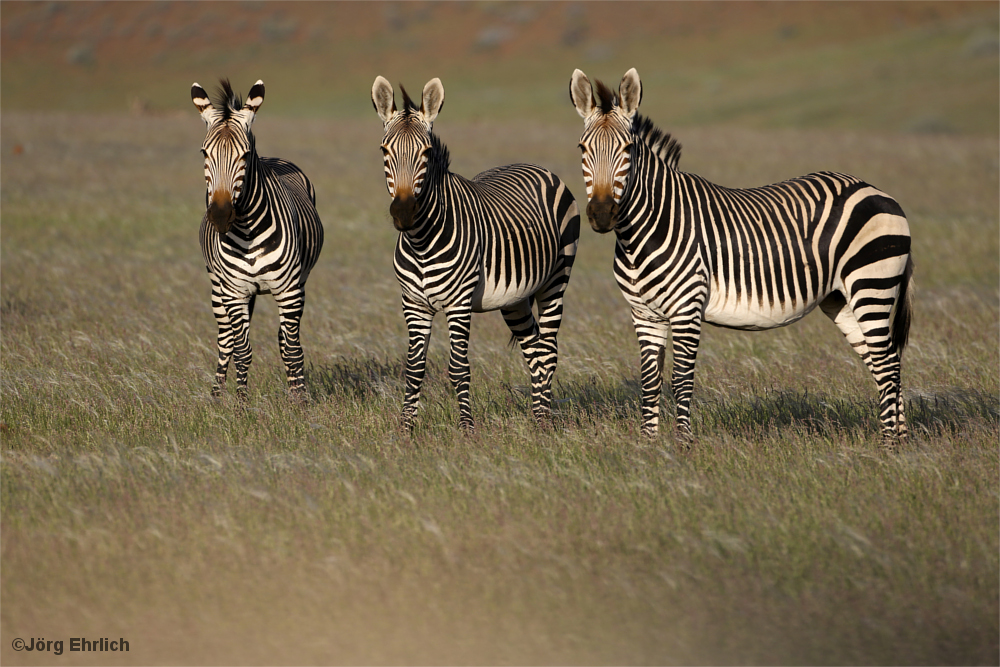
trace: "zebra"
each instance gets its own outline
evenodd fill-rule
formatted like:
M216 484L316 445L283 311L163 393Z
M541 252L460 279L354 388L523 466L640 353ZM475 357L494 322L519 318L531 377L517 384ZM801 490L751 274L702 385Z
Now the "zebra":
M205 161L206 207L199 233L202 253L211 281L212 309L218 325L218 362L212 394L218 398L224 389L230 359L234 359L238 399L247 399L247 373L253 357L248 333L257 294L274 295L279 313L279 346L291 395L296 401L305 399L304 361L298 332L305 302L304 286L323 246L323 228L315 206L315 191L310 181L296 165L282 159L258 157L251 126L266 92L260 79L251 87L245 104L224 79L213 101L197 82L191 88L192 99L207 127L207 134L201 149Z
M690 408L695 363L702 322L735 329L764 330L794 323L817 306L833 321L869 369L877 384L882 435L888 445L907 434L900 380L902 351L907 342L911 313L909 285L913 269L908 223L898 202L871 185L844 173L818 172L768 186L745 189L725 188L677 169L681 146L637 112L643 94L640 79L634 67L624 75L617 94L597 80L597 97L588 77L577 68L570 79L570 97L585 126L579 146L588 199L587 214L592 228L599 233L616 232L614 275L629 306L640 347L642 434L657 435L665 348L670 335L673 363L671 386L676 406L676 432L681 441L691 441Z
M450 340L449 378L458 398L460 429L469 434L476 429L470 406L470 365L467 357L472 313L499 309L515 340L519 343L530 372L532 413L538 423L548 423L551 413L551 383L557 362L557 335L563 315L563 295L569 280L579 240L579 211L575 200L563 181L547 170L531 164L515 164L488 169L470 180L450 171L449 150L431 130L444 102L444 88L439 78L431 79L423 89L419 109L402 87L403 107L397 110L392 85L379 75L372 86L372 102L385 127L381 144L387 188L392 200L389 210L398 235L393 264L401 290L402 308L408 331L408 350L405 367L405 394L399 426L409 432L419 408L428 342L433 316L441 310L446 316ZM537 317L532 310L532 302L537 303Z

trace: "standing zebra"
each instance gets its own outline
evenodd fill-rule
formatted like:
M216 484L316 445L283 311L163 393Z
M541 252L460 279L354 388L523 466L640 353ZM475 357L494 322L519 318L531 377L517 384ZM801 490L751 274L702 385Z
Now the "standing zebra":
M279 347L293 397L304 398L303 355L298 335L305 298L304 287L309 273L315 264L323 244L323 227L316 211L314 187L298 167L282 159L258 157L251 125L264 98L264 86L260 80L251 88L245 105L227 80L222 81L214 102L199 84L192 84L192 99L208 128L201 151L205 159L206 213L200 225L200 244L212 285L212 308L218 324L218 361L213 395L221 395L230 359L234 359L237 376L237 395L244 400L247 395L247 375L252 356L248 330L257 294L273 294L279 310Z
M410 431L418 408L432 317L443 310L447 319L451 346L449 377L458 397L461 429L474 431L469 392L470 370L467 356L472 313L500 309L514 339L518 340L532 377L532 414L541 422L550 415L551 381L557 362L557 334L562 320L563 298L575 257L579 235L579 214L576 202L564 183L552 173L535 165L515 164L489 169L470 180L449 171L449 151L430 130L444 103L444 87L435 77L424 88L419 109L403 89L403 109L396 110L392 85L379 75L372 86L372 101L386 131L381 143L393 225L400 232L394 256L395 273L402 289L402 307L409 334L401 426ZM532 313L532 301L537 302L538 317Z
M570 98L585 123L580 145L591 227L599 233L616 230L615 276L630 307L640 345L643 433L651 437L657 433L664 355L668 334L672 338L673 368L671 384L676 403L676 427L681 438L690 438L690 401L702 320L731 329L764 330L797 322L817 305L837 326L873 374L879 392L882 433L887 441L907 435L900 385L901 353L906 344L911 314L908 291L912 268L908 223L898 203L874 187L846 174L819 172L761 188L725 189L700 177L678 171L680 144L637 113L643 91L635 68L624 75L617 96L598 80L596 98L587 75L576 69L570 81Z

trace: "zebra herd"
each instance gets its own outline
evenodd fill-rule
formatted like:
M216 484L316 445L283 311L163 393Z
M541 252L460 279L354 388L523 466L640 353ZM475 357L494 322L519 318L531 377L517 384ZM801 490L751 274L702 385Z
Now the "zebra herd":
M908 435L899 375L911 317L909 284L913 269L907 220L895 199L846 173L819 172L764 187L731 190L677 169L681 145L639 113L642 84L634 67L625 74L617 92L575 70L569 85L570 99L585 125L580 142L589 224L598 233L616 232L614 275L631 310L640 350L642 434L657 435L665 353L669 338L672 358L670 385L675 401L677 438L691 439L690 403L702 322L735 329L762 330L791 324L819 305L866 364L877 385L882 436L890 444ZM450 171L449 152L432 130L444 102L444 87L436 77L426 84L417 104L401 87L402 105L397 108L392 85L379 75L370 94L384 131L381 143L392 222L399 234L393 260L409 337L400 427L411 430L418 411L432 319L444 311L450 340L449 378L458 398L460 428L471 433L475 427L470 404L469 338L472 313L500 310L529 367L533 416L542 424L551 418L551 383L556 366L564 297L577 251L580 225L578 204L562 180L546 169L525 163L495 167L468 179ZM230 360L236 368L237 395L245 401L252 353L248 333L256 295L273 293L279 309L279 347L293 398L303 400L305 391L299 324L305 301L305 284L323 245L323 233L310 180L290 161L257 156L251 125L265 94L261 80L252 87L245 104L225 80L213 100L195 83L191 95L208 128L205 142L206 210L200 229L201 248L212 285L212 308L218 324L218 361L213 395L222 393Z

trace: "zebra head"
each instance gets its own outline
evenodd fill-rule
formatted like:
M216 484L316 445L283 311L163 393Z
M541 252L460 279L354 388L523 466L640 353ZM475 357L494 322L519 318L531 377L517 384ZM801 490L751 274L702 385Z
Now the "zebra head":
M376 111L384 123L385 132L381 145L388 191L393 200L389 208L395 228L400 231L406 231L413 228L419 207L419 198L427 172L429 155L432 149L431 132L433 123L444 104L444 89L440 79L434 78L424 86L419 110L401 86L404 102L402 110L396 108L392 86L384 77L378 75L372 87L372 100Z
M598 97L596 99L590 80L580 69L575 70L570 81L570 97L578 113L585 120L584 131L579 144L582 154L582 167L588 198L587 215L592 228L599 233L607 233L617 225L621 197L626 188L631 162L632 133L633 121L642 97L641 83L637 71L633 67L624 75L617 95L600 81L596 81Z
M214 101L210 100L204 89L195 82L191 89L192 100L207 125L207 133L201 151L205 159L205 175L207 187L206 202L208 219L220 234L226 234L236 219L235 207L242 191L249 161L254 151L254 139L250 129L257 111L264 99L264 85L259 79L251 89L245 104L233 90L228 80L223 80Z

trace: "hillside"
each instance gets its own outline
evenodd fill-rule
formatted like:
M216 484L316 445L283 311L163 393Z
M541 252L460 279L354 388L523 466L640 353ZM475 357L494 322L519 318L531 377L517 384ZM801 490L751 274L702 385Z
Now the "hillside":
M3 2L0 18L1 110L61 110L158 112L187 111L191 81L209 85L226 75L244 92L259 77L268 85L268 112L301 117L356 116L371 113L367 91L378 73L415 91L430 77L441 76L448 91L449 113L457 118L492 120L525 115L552 122L574 117L565 90L574 67L613 83L631 66L643 76L646 109L665 125L730 124L761 128L786 127L996 134L1000 109L997 4L952 2L720 3L200 3L140 2L74 3Z

